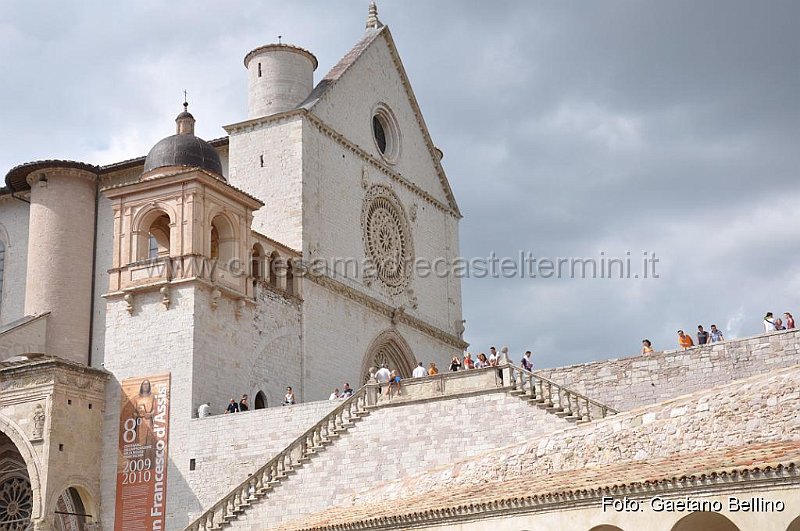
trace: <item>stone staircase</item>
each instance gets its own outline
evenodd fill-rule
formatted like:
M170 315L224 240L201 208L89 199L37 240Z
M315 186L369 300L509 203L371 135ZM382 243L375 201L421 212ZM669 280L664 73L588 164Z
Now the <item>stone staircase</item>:
M568 421L580 424L617 414L617 410L574 391L566 388L546 378L511 364L509 364L506 370L510 377L511 387L510 394L517 396L544 410Z
M567 427L569 422L586 422L617 413L612 409L542 377L507 364L500 379L498 368L492 368L441 374L437 376L404 380L402 393L390 397L386 391L381 395L376 384L367 384L313 426L184 529L190 531L267 529L310 509L303 500L303 490L324 488L325 479L346 473L356 489L373 480L378 482L415 473L417 468L436 467L463 456L458 443L464 441L475 455L492 449L498 414L507 414L529 420L514 436L519 440L503 442L522 442L559 426ZM348 440L347 445L332 444L370 414L377 417L370 421L363 436ZM340 491L325 502L333 505L355 492ZM367 463L376 461L378 454L391 461L382 469ZM448 420L453 410L470 412L466 416ZM543 413L527 414L528 404L535 405ZM302 482L286 480L301 472ZM325 452L332 454L321 461L314 458ZM424 454L435 446L435 455ZM401 435L390 435L395 430L403 430ZM454 455L446 454L456 448ZM263 504L269 497L271 504Z
M367 387L364 386L318 422L245 480L185 528L187 531L214 530L226 528L239 518L255 503L259 502L317 455L368 415L366 396Z

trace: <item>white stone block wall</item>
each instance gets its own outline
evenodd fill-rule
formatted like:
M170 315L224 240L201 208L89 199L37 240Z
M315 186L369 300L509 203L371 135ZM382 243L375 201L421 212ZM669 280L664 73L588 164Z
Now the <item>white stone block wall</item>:
M681 453L694 453L730 447L743 447L778 441L800 441L800 417L794 414L800 407L800 367L790 367L634 410L583 425L578 425L553 433L544 432L526 444L496 450L478 458L456 463L453 468L419 475L403 482L394 482L378 489L365 489L359 496L359 501L389 503L394 499L408 497L439 489L468 489L489 479L502 481L526 475L534 475L601 466L621 462L645 462Z
M380 36L363 52L359 58L312 109L315 115L351 141L375 157L381 160L381 155L373 138L372 125L373 112L379 102L390 108L397 122L401 142L400 155L392 168L441 202L447 203L447 199L435 170L434 160L425 143L420 124L415 114L402 79L398 72L386 41Z
M190 503L183 508L187 511L189 522L197 517L201 512L215 503L286 447L340 403L336 401L323 401L284 407L279 406L237 414L221 414L202 419L192 419L187 429L190 436L181 441L184 446L172 454L176 468L181 470L192 496L177 500L170 495L170 504ZM189 471L189 459L195 459L195 470Z
M105 356L106 316L107 300L102 296L109 291L109 278L108 271L112 266L114 220L110 201L100 192L97 215L96 251L94 273L94 293L92 327L92 356L91 365L100 368Z
M134 313L129 315L126 302L118 298L109 300L106 316L106 346L105 367L112 375L106 390L106 407L103 422L102 478L101 482L102 526L106 529L114 529L119 416L121 403L120 382L126 378L171 373L171 389L168 481L167 486L168 504L167 527L171 529L175 514L186 515L182 505L189 503L193 496L183 477L184 471L178 466L181 449L192 435L188 429L192 414L192 357L194 342L195 292L190 285L172 289L170 309L166 309L161 301L161 294L156 291L136 295L134 299ZM186 516L179 516L181 524Z
M347 259L362 267L366 258L362 222L362 211L367 190L362 184L389 186L403 205L411 233L415 258L423 258L432 263L437 257L451 261L459 254L457 220L366 162L362 158L323 133L312 124L306 123L303 134L304 144L304 260L324 259L333 268L332 259ZM343 263L335 269L339 275L345 274L356 282L362 291L394 306L404 306L408 314L416 316L444 331L455 334L455 321L461 319L460 281L451 277L439 277L422 273L413 276L408 285L416 299L416 309L409 293L393 295L386 291L378 279L369 286L363 284L363 271L347 268ZM416 180L417 175L409 175L409 179ZM361 126L366 127L372 122L367 121Z
M28 242L29 205L22 201L6 196L0 198L0 238L6 247L2 295L0 302L0 324L5 324L23 317L24 313Z
M247 511L245 519L233 523L232 529L252 531L349 502L359 492L377 488L388 482L447 465L466 458L477 457L500 446L522 443L568 425L567 421L500 390L479 395L415 403L377 409L300 469L266 498Z
M252 228L294 249L302 249L302 215L303 210L302 197L302 124L299 116L236 132L230 135L228 161L229 183L264 201L266 205L254 213Z
M193 371L193 409L208 401L218 410L225 407L231 397L237 400L244 394L248 394L252 408L257 391L264 391L269 406L278 406L282 401L287 386L292 386L300 398L301 376L301 322L299 301L282 297L262 287L258 287L256 303L249 302L236 318L236 301L223 296L219 299L217 309L212 308L210 301L210 288L203 287L196 296Z
M405 339L415 356L415 361L422 361L426 366L431 362L435 362L441 371L446 371L452 356L462 352L457 348L439 341L405 324L392 325L390 318L345 297L335 294L313 282L307 280L304 285L305 299L303 306L303 331L305 400L316 400L326 398L335 387L341 388L344 382L349 382L353 388L359 388L364 383L361 379L362 364L374 339L386 330L394 329Z
M778 332L722 342L683 350L666 351L643 356L606 360L551 369L538 369L534 372L618 410L627 410L766 372L773 369L800 364L800 331Z

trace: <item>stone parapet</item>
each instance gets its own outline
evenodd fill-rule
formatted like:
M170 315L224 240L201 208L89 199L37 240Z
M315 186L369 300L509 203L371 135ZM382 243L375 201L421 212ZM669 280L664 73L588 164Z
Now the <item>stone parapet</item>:
M562 367L536 370L536 374L547 378L619 410L626 410L666 400L689 393L767 372L779 368L800 364L800 330L776 332L700 346L684 350L671 350L645 355L599 361Z

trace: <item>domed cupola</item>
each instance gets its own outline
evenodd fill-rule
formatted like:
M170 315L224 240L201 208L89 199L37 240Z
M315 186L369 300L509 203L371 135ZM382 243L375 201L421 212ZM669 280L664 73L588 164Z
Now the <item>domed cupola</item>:
M176 117L177 133L161 140L151 149L146 158L144 168L145 174L159 168L170 167L184 167L199 168L215 174L219 179L224 180L220 158L215 148L205 141L195 136L194 131L195 119L188 111L188 103L184 103L184 110Z

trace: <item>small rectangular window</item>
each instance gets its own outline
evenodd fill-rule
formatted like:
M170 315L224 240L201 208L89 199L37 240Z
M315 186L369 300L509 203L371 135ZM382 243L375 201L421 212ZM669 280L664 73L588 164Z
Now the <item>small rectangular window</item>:
M189 464L189 469L190 471L194 471L196 468L196 460L193 458L191 458Z
M262 77L262 66L260 62L258 64L258 77Z

